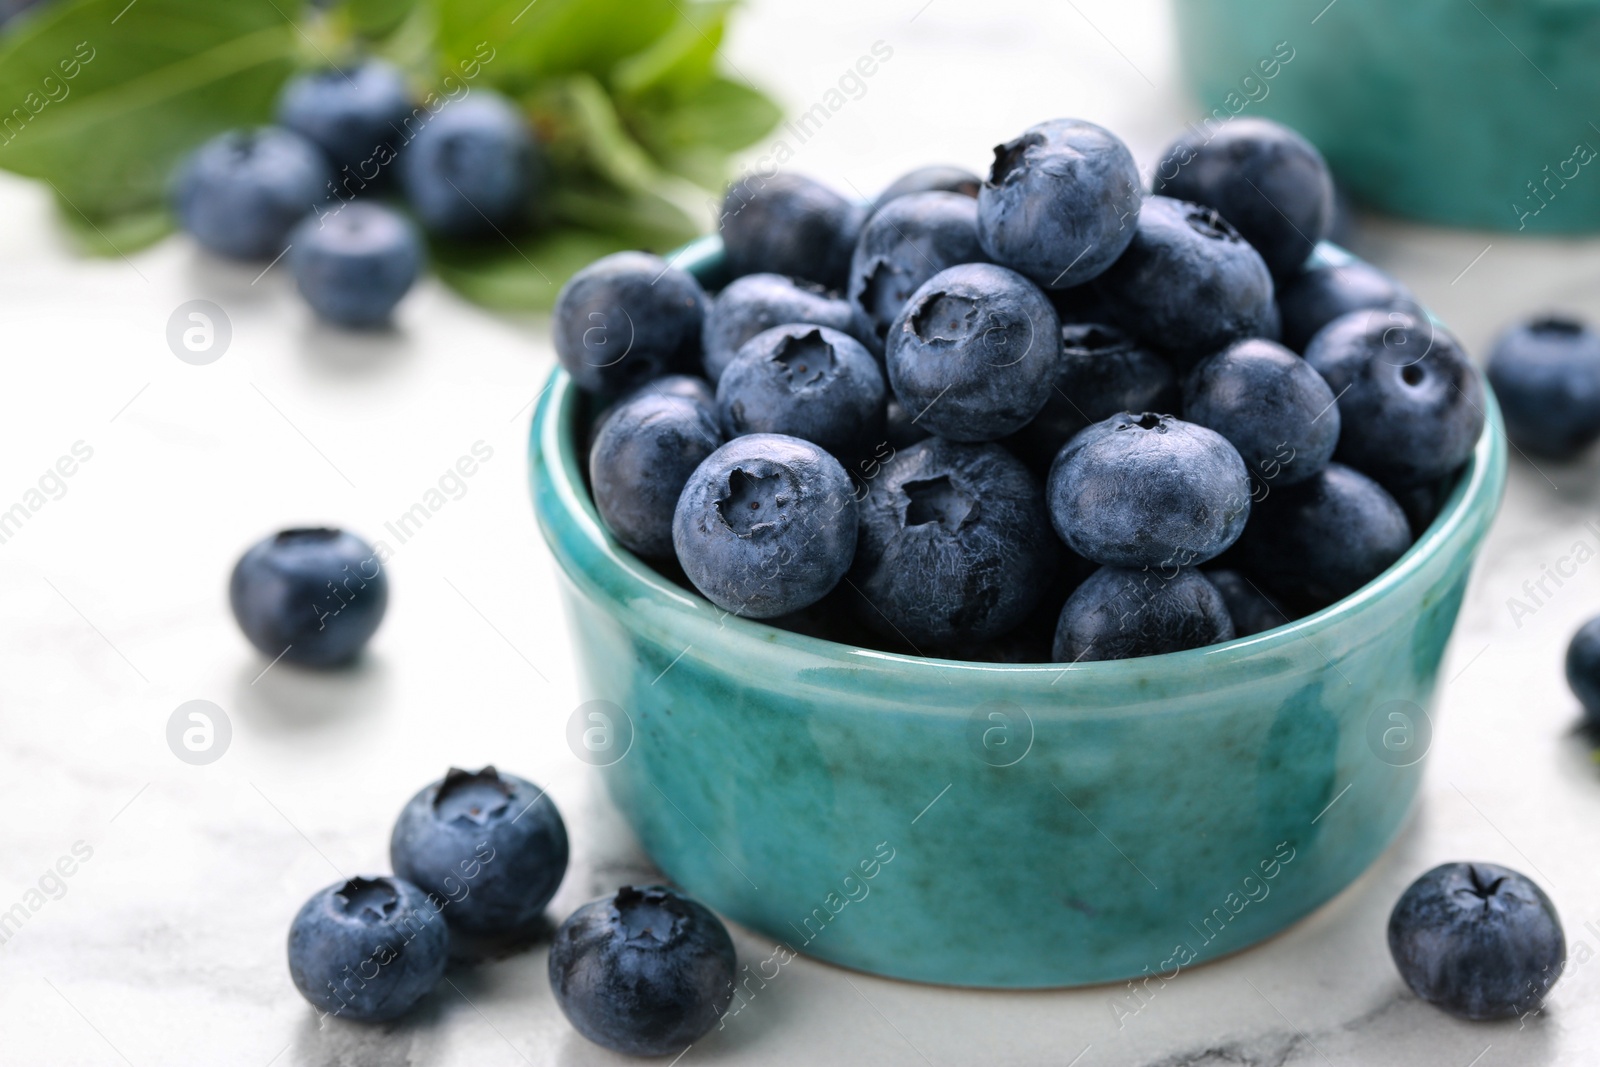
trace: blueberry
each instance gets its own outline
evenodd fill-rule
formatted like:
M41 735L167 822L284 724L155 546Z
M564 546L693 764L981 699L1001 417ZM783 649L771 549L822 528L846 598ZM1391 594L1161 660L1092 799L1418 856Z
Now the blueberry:
M1103 566L1074 591L1061 610L1053 648L1054 661L1063 663L1133 658L1185 650L1234 639L1235 630L1221 593L1200 571L1189 567L1158 569L1131 569Z
M1509 439L1526 452L1561 459L1572 458L1600 437L1600 335L1573 317L1548 315L1517 323L1500 336L1490 353L1486 372L1501 404Z
M529 781L486 767L475 773L452 767L444 778L425 787L408 802L397 819L390 840L390 858L396 874L430 895L452 929L479 936L512 937L536 929L566 870L569 854L567 832L558 810L543 790Z
M1445 477L1460 468L1471 455L1485 423L1483 387L1478 373L1451 334L1405 311L1354 311L1336 319L1318 333L1306 350L1305 360L1325 379L1337 396L1342 425L1336 458L1386 484L1408 485Z
M1480 1020L1514 1016L1538 1010L1567 963L1564 933L1553 903L1537 885L1520 873L1494 864L1457 862L1439 865L1415 880L1401 896L1389 918L1387 933L1389 950L1402 977L1418 997L1457 1017Z
M1254 478L1267 486L1285 486L1304 481L1328 464L1340 439L1340 413L1330 386L1303 359L1274 342L1256 339L1238 342L1197 364L1183 383L1183 418L1221 433L1237 450Z
M760 273L737 278L722 290L710 304L704 322L704 370L714 384L743 345L757 334L776 326L793 323L809 323L856 335L858 321L854 307L846 300L815 284L774 274Z
M673 541L680 564L696 589L724 610L749 618L769 618L799 610L821 599L848 571L857 547L857 506L850 478L835 458L814 443L778 434L752 434L729 441L700 464L684 488L674 515Z
M605 407L590 421L583 451L585 457L591 453L600 430L611 413L623 404L645 395L671 396L691 401L703 410L712 421L712 425L717 425L714 388L703 378L690 374L669 374L645 382L628 391Z
M1130 151L1119 138L1097 125L1079 120L1055 119L1031 127L1020 136L995 148L992 169L978 196L978 229L981 245L993 261L1006 265L1050 289L1075 286L1102 274L1123 252L1133 238L1141 210L1138 172Z
M1337 461L1298 485L1272 489L1256 504L1240 545L1250 571L1266 591L1306 610L1317 610L1349 595L1370 582L1401 557L1413 540L1403 509L1378 483Z
M481 88L435 112L399 156L400 179L404 194L424 226L431 232L448 237L466 238L493 235L526 221L538 184L536 140L524 116L509 99Z
M1567 650L1565 662L1566 678L1569 686L1584 708L1587 718L1592 722L1600 722L1600 617L1596 617L1583 624L1573 636Z
M413 103L401 71L385 61L369 59L353 67L312 72L295 77L284 87L277 105L278 123L305 136L323 150L335 169L347 171L358 182L372 182L383 174L383 168L396 158L396 143L405 140L407 120L413 116Z
M926 192L949 192L976 199L982 184L981 177L963 168L949 165L929 165L917 168L901 176L884 189L873 202L870 211L876 213L892 200L907 195Z
M384 615L388 597L388 580L378 553L360 537L334 528L301 528L282 531L255 544L239 560L231 575L229 593L232 612L245 635L264 656L302 665L321 667L344 663L354 658L376 631Z
M1031 465L1047 470L1062 446L1081 429L1124 411L1165 411L1178 409L1179 394L1175 375L1167 361L1114 327L1093 323L1062 323L1063 350L1052 391L1042 411L1006 444Z
M892 448L901 449L925 439L930 436L929 432L917 419L918 413L908 409L891 393L886 404L885 421L885 439Z
M631 551L648 558L672 558L674 553L672 529L674 512L682 489L699 464L723 443L714 408L704 407L693 399L652 391L648 385L630 399L618 403L601 421L589 454L589 470L596 508L612 536Z
M1057 548L1051 536L1038 482L1021 463L996 444L961 444L933 437L894 454L871 481L860 509L860 539L852 581L865 600L858 607L867 624L918 647L964 650L1013 629L1030 612L1053 573Z
M1046 495L1056 533L1077 553L1104 566L1171 568L1193 566L1215 557L1237 540L1251 512L1250 478L1238 453L1219 433L1167 415L1122 413L1080 431L1059 453L1049 474Z
M866 211L815 180L782 171L774 176L751 175L729 187L721 209L720 225L728 267L735 277L755 273L773 273L800 278L834 289L844 290L848 279L850 260Z
M236 259L271 259L283 251L291 228L327 198L328 164L317 147L297 133L276 127L226 132L203 144L181 167L174 185L175 211L183 228L209 251Z
M848 296L873 331L881 348L892 323L918 288L931 277L949 267L986 260L976 238L977 205L974 199L948 192L926 192L899 197L871 217L862 229L851 263Z
M1418 537L1429 528L1442 509L1455 483L1453 476L1441 479L1409 485L1389 487L1389 491L1404 512L1414 536Z
M698 903L662 886L627 887L577 910L559 927L550 950L548 968L550 988L560 1008L577 1031L597 1044L628 1055L649 1056L680 1054L715 1025L732 1000L737 955L727 930L714 914Z
M1377 308L1393 308L1422 314L1410 292L1391 276L1364 261L1354 261L1340 266L1321 266L1303 270L1277 283L1276 303L1280 312L1282 342L1295 352L1303 352L1316 333L1335 318L1352 311Z
M891 327L887 338L886 359L889 380L896 396L931 433L957 441L991 441L1015 432L1034 418L1049 398L1061 354L1060 324L1049 301L1035 285L1011 270L991 264L965 264L940 271L918 288Z
M1334 193L1329 169L1318 150L1295 131L1264 118L1238 118L1204 134L1186 134L1169 147L1154 178L1154 193L1214 208L1257 250L1275 277L1287 277L1304 264L1318 242L1326 236L1333 221Z
M381 204L353 203L322 215L305 219L292 233L288 264L303 297L320 316L332 322L349 327L370 327L384 324L423 269L424 245L414 225L404 216Z
M1149 197L1140 213L1135 237L1122 256L1094 281L1099 295L1114 323L1150 344L1190 363L1243 338L1276 336L1278 325L1271 275L1258 253L1213 209L1160 196Z
M448 956L449 933L438 908L419 887L396 877L355 877L327 887L309 898L294 918L288 936L288 961L292 980L305 999L323 1012L358 1021L383 1021L399 1017L427 994L443 976Z
M717 411L723 430L730 438L748 434L783 434L808 440L847 462L865 455L884 438L885 387L881 370L872 355L855 338L823 326L793 324L769 328L746 343L723 373L717 388Z
M620 393L677 370L688 369L697 363L707 300L694 277L653 255L640 252L618 252L595 261L573 275L559 292L552 315L555 346L561 363L579 387L593 393Z
M1285 625L1294 617L1238 570L1220 568L1205 571L1205 576L1216 588L1224 600L1237 637L1246 637Z

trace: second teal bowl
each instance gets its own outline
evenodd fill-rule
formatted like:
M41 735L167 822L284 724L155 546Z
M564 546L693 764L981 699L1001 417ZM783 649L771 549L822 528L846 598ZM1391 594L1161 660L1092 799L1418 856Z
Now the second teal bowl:
M1394 567L1362 590L1326 610L1264 634L1198 650L1136 660L1065 665L1000 665L907 657L815 639L725 614L619 547L602 528L582 475L583 396L559 370L537 408L530 445L533 500L541 528L560 566L571 631L593 728L575 731L649 854L671 880L726 915L782 944L748 971L770 981L794 951L885 976L964 986L1052 988L1174 972L1272 936L1341 891L1375 859L1398 831L1419 784L1439 666L1476 553L1495 513L1505 477L1505 441L1492 395L1484 437L1438 518ZM704 277L719 267L714 241L680 260Z

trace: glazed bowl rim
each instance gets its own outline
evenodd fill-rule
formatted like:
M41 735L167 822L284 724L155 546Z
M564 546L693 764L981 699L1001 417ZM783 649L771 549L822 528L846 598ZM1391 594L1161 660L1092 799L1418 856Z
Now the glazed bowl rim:
M1225 672L1294 647L1333 627L1417 581L1436 557L1456 547L1474 553L1497 509L1506 474L1507 451L1498 403L1481 369L1473 365L1484 387L1485 425L1471 457L1436 517L1395 564L1359 590L1323 609L1271 630L1200 648L1131 659L1068 663L1003 663L918 656L851 645L778 628L758 620L726 614L718 619L723 641L753 649L787 648L807 659L806 667L830 660L841 666L903 672L909 681L954 683L983 676L1021 684L1042 677L1057 680L1065 673L1083 677L1075 684L1126 684L1157 671L1172 675ZM678 584L612 539L602 525L579 464L576 424L582 392L558 364L538 399L529 439L530 486L541 530L559 564L576 580L580 560L560 542L576 536L587 559L598 561L605 570L585 576L595 595L608 601L609 611L635 610L642 601L690 629L705 625L713 604ZM720 258L720 241L713 235L692 242L669 259L692 272L714 270ZM1335 266L1359 260L1344 250L1323 241L1313 261Z

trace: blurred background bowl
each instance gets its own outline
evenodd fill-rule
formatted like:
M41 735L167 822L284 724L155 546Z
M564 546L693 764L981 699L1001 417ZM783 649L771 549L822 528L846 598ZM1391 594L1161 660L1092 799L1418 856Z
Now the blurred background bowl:
M1323 150L1340 184L1357 202L1400 215L1437 223L1540 233L1585 233L1600 227L1600 0L1251 0L1176 0L1177 43L1186 79L1213 120L1233 114L1266 116L1293 126ZM1272 78L1262 76L1283 55L1292 55Z

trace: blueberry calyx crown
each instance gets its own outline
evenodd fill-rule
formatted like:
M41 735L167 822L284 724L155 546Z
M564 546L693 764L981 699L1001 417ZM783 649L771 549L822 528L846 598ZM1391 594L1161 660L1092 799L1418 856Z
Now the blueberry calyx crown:
M903 524L907 527L938 523L949 533L956 533L966 524L975 520L978 512L978 500L945 474L932 478L906 482L901 488L907 498Z
M293 528L280 531L274 537L274 542L280 545L321 543L338 539L342 534L341 529L324 527L309 527L307 528Z
M1482 901L1484 910L1489 911L1493 902L1502 898L1497 896L1498 889L1507 880L1505 875L1490 878L1475 864L1467 864L1467 873L1472 884L1460 887L1455 891L1457 895L1469 895Z
M972 322L977 310L977 303L968 297L944 292L937 292L929 295L912 314L911 327L920 340L929 343L940 341L951 342L960 341L970 332Z
M1118 417L1118 422L1115 428L1117 432L1137 429L1144 430L1153 430L1159 433L1166 433L1173 420L1172 416L1149 412L1145 412L1137 415L1125 413Z
M1242 241L1242 238L1230 223L1215 209L1198 205L1188 204L1184 211L1185 220L1192 230L1209 239L1225 241Z
M350 879L334 893L335 906L346 916L365 923L385 922L399 905L399 892L391 880L384 877L368 878L361 875Z
M789 496L782 492L783 480L777 473L761 475L736 467L729 473L727 493L717 501L718 512L725 525L741 538L749 538L774 529L783 516L782 509L790 503Z
M1528 324L1528 331L1541 337L1562 338L1574 337L1583 333L1585 328L1581 323L1571 318L1557 314L1542 316Z
M1027 149L1044 143L1044 137L1037 133L1030 133L994 148L995 159L992 165L990 175L986 183L991 187L997 187L1003 184L1017 169L1025 156Z
M461 822L483 826L502 814L509 808L514 788L500 776L493 765L487 765L475 773L451 766L440 784L432 804L436 816L443 822Z
M772 360L784 368L783 373L791 392L798 392L809 386L818 384L833 376L837 364L833 346L826 341L818 329L804 333L786 337L777 348Z
M688 917L674 894L661 886L623 886L616 892L611 905L613 922L622 931L625 941L636 947L665 947L677 940Z

